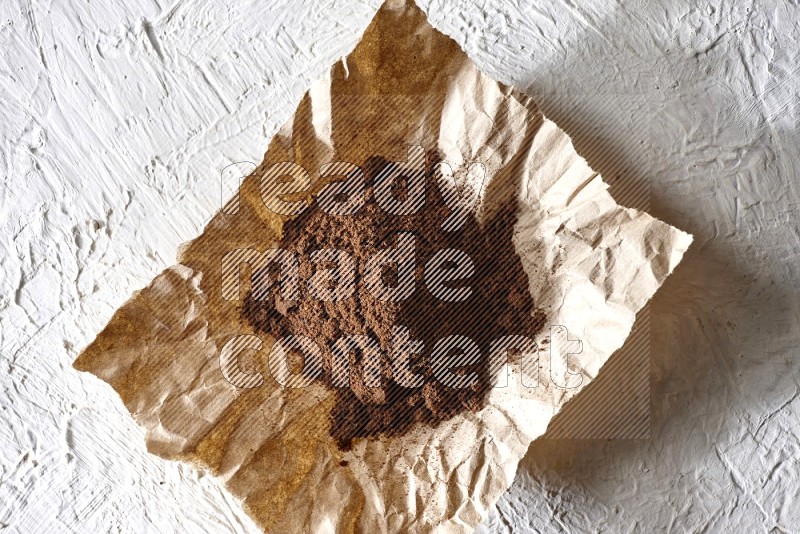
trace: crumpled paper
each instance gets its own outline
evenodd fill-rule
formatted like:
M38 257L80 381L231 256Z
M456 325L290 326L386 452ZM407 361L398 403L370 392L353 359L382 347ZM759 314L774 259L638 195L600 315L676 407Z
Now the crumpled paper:
M692 237L644 213L617 205L600 176L575 152L569 137L539 111L532 99L483 76L453 41L432 28L412 1L390 0L380 9L357 48L308 91L294 115L274 137L260 166L243 182L237 195L211 220L204 233L181 249L178 264L158 275L149 286L133 295L73 365L110 383L146 433L148 450L161 457L194 463L218 476L265 532L469 532L485 518L491 506L512 483L519 460L561 407L592 379L629 334L636 315L679 262ZM220 369L220 350L232 336L255 333L240 316L241 300L225 300L221 291L221 257L237 247L264 250L277 244L284 219L267 208L261 196L261 179L272 164L291 160L312 173L331 160L361 163L374 154L403 162L411 145L437 150L455 170L453 177L477 190L476 214L485 218L510 194L520 200L514 244L530 280L532 298L556 328L541 332L533 366L510 360L504 367L508 382L493 389L483 411L459 415L434 428L421 425L405 436L357 441L351 451L340 451L327 433L332 394L318 383L301 389L284 388L268 378L263 359L273 339L239 365L264 372L259 387L238 388L225 379ZM551 336L566 332L573 343L557 342ZM470 172L477 161L483 172Z

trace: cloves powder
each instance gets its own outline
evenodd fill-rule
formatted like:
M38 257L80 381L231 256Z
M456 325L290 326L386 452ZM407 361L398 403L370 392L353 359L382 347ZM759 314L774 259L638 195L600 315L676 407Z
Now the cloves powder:
M332 215L314 203L285 224L279 247L298 258L300 281L310 280L326 264L312 261L313 252L328 249L344 250L353 261L354 273L349 273L353 287L346 298L324 300L314 295L310 285L301 283L296 298L286 299L275 282L266 288L251 288L243 301L242 315L254 329L277 337L304 336L320 347L321 360L316 378L335 392L335 403L330 413L330 434L342 451L351 448L354 439L402 435L418 424L435 425L466 411L475 412L483 408L493 383L489 359L491 342L511 334L531 338L544 327L545 317L531 299L528 279L512 242L518 199L510 199L481 224L471 212L457 229L443 229L443 223L453 211L445 200L437 178L438 155L430 151L424 161L424 202L422 208L404 216L388 212L379 205L375 188L391 163L380 157L369 158L362 167L365 184L363 206L353 215ZM382 299L364 278L371 256L399 245L402 238L413 237L414 291L400 299ZM472 262L472 274L443 285L468 297L451 302L435 296L425 282L427 263L442 250L454 250L466 254ZM454 350L449 386L432 358L435 345L449 336L467 337L480 351L459 359L458 350ZM397 361L392 361L398 328L421 350L406 355L401 369L415 380L399 380ZM337 354L332 347L345 336L367 336L381 350L369 350L351 344ZM399 267L386 264L380 274L383 287L398 287ZM398 174L390 192L401 201L409 192L409 184ZM279 280L281 272L274 271L254 274L254 280Z

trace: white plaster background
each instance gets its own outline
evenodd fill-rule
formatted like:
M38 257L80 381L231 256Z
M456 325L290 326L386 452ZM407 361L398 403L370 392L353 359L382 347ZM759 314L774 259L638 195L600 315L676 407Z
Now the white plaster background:
M652 303L653 416L649 441L537 441L522 463L517 480L481 532L800 532L800 392L798 352L799 227L800 7L797 0L710 1L434 0L423 3L435 26L454 37L486 73L536 95L545 112L572 135L579 150L610 182L644 177L652 182L650 212L695 235L695 245ZM289 1L136 0L102 1L2 0L0 12L0 264L0 532L255 532L254 526L215 481L189 468L147 455L142 434L109 386L72 370L70 363L132 292L174 261L177 245L196 236L220 203L220 171L231 162L260 160L273 132L291 113L304 90L356 42L380 2L344 0Z

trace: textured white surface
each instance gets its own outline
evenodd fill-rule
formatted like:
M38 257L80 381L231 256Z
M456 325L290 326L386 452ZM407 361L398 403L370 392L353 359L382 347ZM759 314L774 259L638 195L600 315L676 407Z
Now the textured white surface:
M536 95L546 113L572 135L579 151L611 182L645 176L651 183L650 212L695 235L695 244L652 304L653 415L650 441L537 441L522 464L516 483L481 530L494 532L627 531L799 531L800 386L798 382L798 190L800 90L800 8L795 0L693 3L662 0L520 2L435 1L423 4L434 25L454 37L486 73ZM0 6L0 161L4 176L0 197L0 526L10 532L253 532L253 525L215 481L187 467L161 461L144 451L143 436L109 386L71 369L72 360L132 292L174 261L176 246L197 234L220 204L220 173L231 162L260 161L271 133L290 115L303 91L356 42L379 2L331 0L228 3L196 0L161 6L157 0L69 3L5 0ZM237 183L233 172L223 188L230 193Z

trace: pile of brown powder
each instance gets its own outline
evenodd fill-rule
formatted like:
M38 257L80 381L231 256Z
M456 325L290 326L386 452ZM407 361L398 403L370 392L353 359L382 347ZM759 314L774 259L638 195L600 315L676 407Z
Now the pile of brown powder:
M528 280L511 241L516 215L516 199L504 206L482 227L472 214L456 231L443 231L442 224L452 211L443 200L433 169L439 158L429 154L425 163L425 195L423 208L410 215L394 215L381 208L375 198L376 180L390 163L381 158L370 158L365 164L366 194L364 206L354 215L331 216L315 204L285 224L280 247L297 255L300 269L300 299L284 301L276 284L256 297L252 288L243 302L243 315L255 329L276 336L307 336L323 349L322 373L318 378L336 391L336 403L330 415L330 433L342 450L350 447L354 438L402 434L418 422L434 425L461 412L481 410L491 385L488 360L490 342L508 334L532 337L545 325L542 313L535 309L528 288ZM416 283L410 297L396 301L379 299L363 278L368 259L380 251L397 247L401 233L413 234ZM355 288L351 296L340 300L324 300L312 297L306 283L317 269L309 257L313 252L331 248L346 251L355 261ZM472 277L444 284L454 289L472 288L468 299L452 303L433 296L426 285L424 269L431 256L444 249L455 249L467 254L475 267ZM474 341L481 350L478 362L456 368L454 375L478 377L466 387L451 387L438 381L431 363L431 353L436 342L451 335L462 335ZM392 357L393 327L406 327L411 340L424 342L423 350L406 361L406 369L423 378L412 387L394 377ZM331 348L335 341L347 335L366 335L375 340L382 350L373 353L355 347L347 353L349 384L343 388L333 380L334 358ZM390 267L382 270L382 283L390 288L398 285L400 273ZM408 184L398 179L392 194L402 200ZM371 370L377 370L377 384L366 379Z

